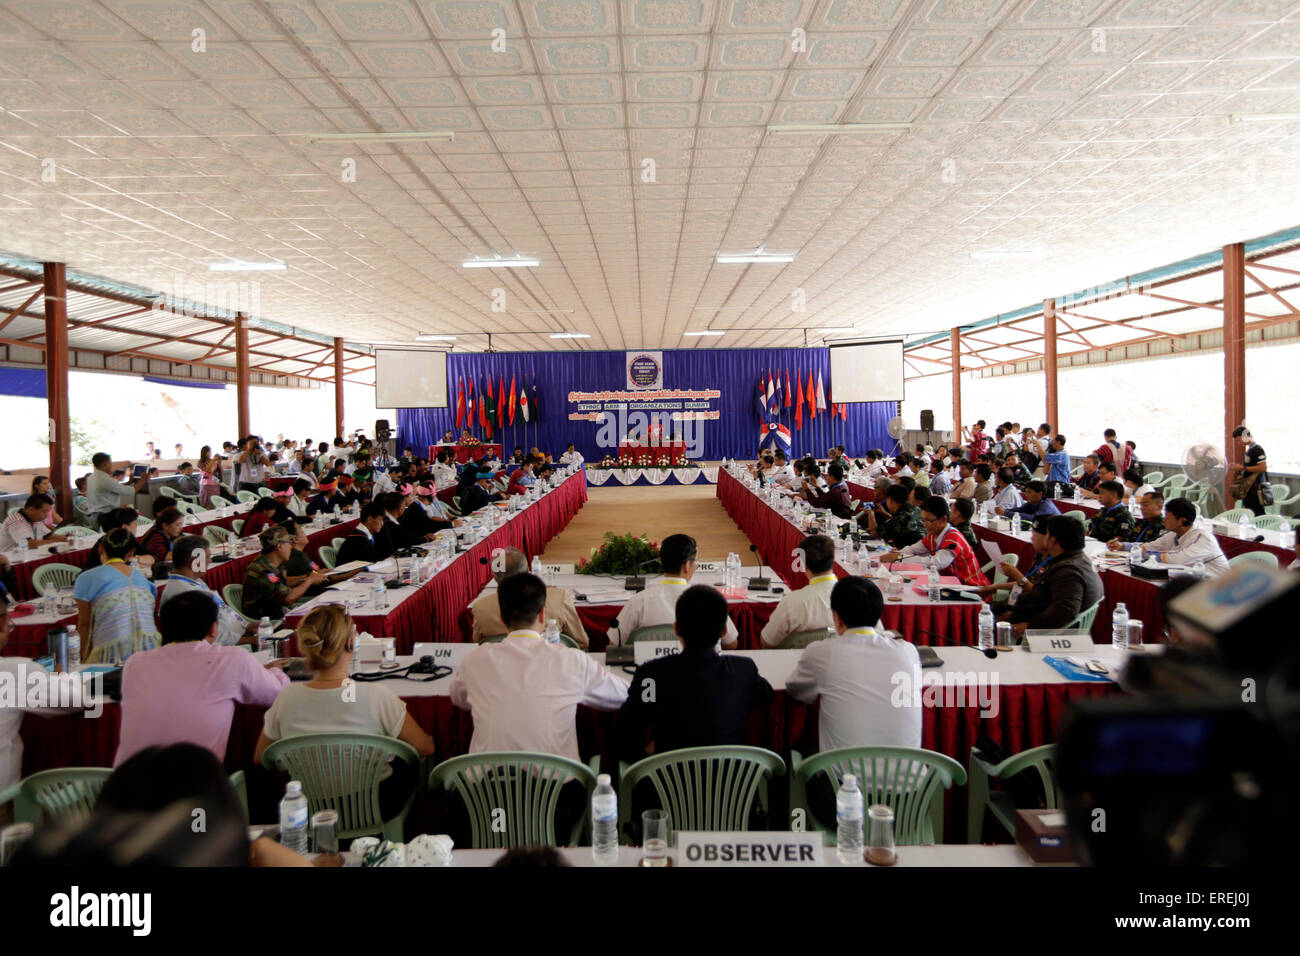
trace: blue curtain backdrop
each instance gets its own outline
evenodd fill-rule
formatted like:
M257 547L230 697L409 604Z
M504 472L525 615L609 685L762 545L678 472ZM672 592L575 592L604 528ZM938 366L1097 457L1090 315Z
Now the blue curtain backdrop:
M589 462L617 452L596 445L599 422L570 422L567 415L578 408L567 401L567 392L626 389L625 351L584 352L451 353L447 357L449 408L397 409L401 446L411 446L418 454L454 426L459 383L474 380L476 402L489 375L496 395L503 374L508 395L512 374L517 386L527 384L531 400L536 383L541 415L525 428L517 413L515 423L497 431L494 440L503 444L508 455L515 445L537 446L558 456L571 441ZM712 460L728 457L748 458L755 455L761 435L755 399L760 375L779 372L783 389L787 369L793 382L797 372L805 390L809 371L821 374L825 388L833 393L829 372L829 352L827 348L742 350L710 349L664 350L664 389L718 389L723 395L709 406L721 412L719 420L703 422L702 458ZM894 402L848 404L847 420L821 413L811 423L805 406L802 431L794 429L793 410L783 408L779 419L792 430L792 453L824 455L828 447L843 443L850 455L862 456L870 447L893 448L886 426L897 410ZM472 434L483 438L476 414Z

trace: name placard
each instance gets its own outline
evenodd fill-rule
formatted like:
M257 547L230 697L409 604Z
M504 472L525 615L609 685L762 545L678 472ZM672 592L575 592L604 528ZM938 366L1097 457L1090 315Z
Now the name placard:
M721 561L696 561L696 572L720 572L725 570L725 562Z
M767 831L739 832L698 832L678 831L675 865L691 867L738 867L742 866L813 867L824 865L823 835L818 832Z
M1055 631L1048 630L1044 631L1026 631L1026 642L1030 653L1052 654L1064 651L1091 652L1095 645L1089 635L1081 631L1065 630Z
M543 574L567 575L575 573L575 563L557 563L555 564L542 564L541 567Z
M675 654L680 653L682 649L681 643L675 639L670 641L638 641L633 645L635 662L638 666L650 660Z
M478 645L471 643L454 643L427 642L414 644L412 652L417 660L426 655L432 656L435 664L457 668L461 665L466 655Z

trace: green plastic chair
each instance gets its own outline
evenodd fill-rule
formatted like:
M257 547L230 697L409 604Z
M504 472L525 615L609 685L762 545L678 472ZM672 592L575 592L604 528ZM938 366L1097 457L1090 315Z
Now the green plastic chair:
M246 522L246 519L235 519L231 521L231 527L235 535L239 536L242 534L242 530Z
M160 495L168 497L178 501L183 501L187 503L197 503L199 495L195 494L188 494L180 492L177 488L167 485L162 485L159 489Z
M318 549L318 553L322 562L327 568L332 569L337 566L337 549L331 546L322 546Z
M977 747L971 750L968 790L967 844L980 843L986 810L992 813L1008 834L1014 836L1017 808L1006 790L990 790L990 780L1006 780L1026 770L1037 770L1045 793L1045 809L1055 810L1061 807L1064 798L1055 771L1055 744L1046 744L1004 759L1001 763L994 765L984 759Z
M1253 512L1248 509L1240 508L1235 508L1220 513L1211 520L1218 522L1224 522L1236 525L1244 515L1248 521L1254 518Z
M242 600L243 590L242 583L231 583L222 588L222 594L224 601L233 609L247 622L258 623L261 619L250 617L244 613ZM279 624L279 620L273 619L272 623Z
M837 791L845 774L856 775L866 807L876 804L888 804L895 813L895 839L898 846L943 843L943 790L966 783L966 772L956 760L939 753L917 748L880 746L835 749L804 758L797 750L791 754L790 807L803 809L808 820L823 834L826 845L835 843L835 827L824 823L815 817L808 805L806 791L808 782L819 773L826 773L833 790Z
M1080 477L1084 472L1084 467L1082 463L1073 468L1070 472L1071 477L1076 478Z
M791 633L777 645L775 649L802 649L813 643L835 636L833 628L823 628Z
M556 816L562 788L571 781L578 781L587 792L584 806L589 805L599 769L599 756L594 757L591 767L557 755L523 752L482 752L448 759L434 768L427 779L430 792L439 787L456 793L466 808L471 824L471 847L496 849L529 846L575 845L581 839L588 815L581 813L562 842L556 835ZM499 810L505 811L505 821L500 820Z
M625 642L627 644L633 644L639 641L665 641L678 640L673 624L662 624L660 625L650 625L635 629L629 636Z
M210 542L214 544L220 544L236 538L235 534L229 529L216 525L206 525L203 530L203 536Z
M1007 581L1008 577L1002 569L1003 563L990 561L981 569L990 583L996 585ZM1010 559L1012 565L1018 568L1019 564L1019 555L1015 552L1008 552L1003 555L1004 559Z
M274 491L268 487L259 487L256 494L260 497L274 497Z
M1077 522L1086 527L1089 522L1090 518L1084 511L1076 509L1062 510L1062 514L1066 517Z
M1277 531L1285 531L1292 528L1293 522L1289 519L1278 514L1271 513L1260 516L1256 516L1253 520L1254 525L1260 530Z
M1159 489L1166 480L1163 472L1159 471L1147 472L1143 477L1143 483L1150 485L1154 488Z
M334 548L336 551L341 548L346 539L347 538L342 537L331 538L330 546Z
M213 495L209 497L209 506L214 509L221 508L231 507L234 503L228 499L219 495Z
M1277 556L1271 552L1260 550L1252 550L1237 555L1229 559L1228 563L1230 567L1251 563L1257 563L1272 568L1276 568L1280 565Z
M1272 482L1272 487L1274 498L1274 504L1265 507L1266 513L1270 515L1283 515L1283 509L1289 507L1300 499L1300 490L1293 491L1287 484L1279 482Z
M230 782L236 793L243 811L244 819L246 826L250 821L250 817L245 773L242 769L230 775ZM241 645L247 647L249 645Z
M380 834L394 842L402 841L405 820L414 801L414 791L402 810L389 821L382 820L379 807L379 783L390 758L400 759L413 766L418 766L419 756L412 746L400 740L379 735L336 733L320 733L285 738L270 745L263 754L263 765L286 772L301 783L312 814L329 808L339 814L338 836L343 839Z
M674 830L699 831L736 831L749 829L750 812L756 799L764 812L768 807L768 779L785 775L785 763L779 755L763 748L744 746L718 746L680 749L648 757L630 766L620 765L619 802L620 832L630 839L640 837L631 828L634 789L643 780L649 780L657 796L659 807L667 812Z
M1100 601L1089 608L1084 610L1066 626L1066 629L1077 629L1086 633L1090 633L1101 604Z
M55 562L51 562L38 566L34 571L32 577L33 587L39 595L43 596L52 591L73 587L76 579L82 569L70 564Z
M1166 492L1164 496L1166 499L1181 496L1183 490L1193 484L1192 480L1184 474L1173 474L1165 482L1162 490Z
M257 502L261 496L254 492L243 490L236 491L236 498L238 502L253 504Z
M173 503L175 507L184 514L202 514L205 510L193 503L183 500L178 499Z
M39 826L46 820L73 821L83 820L89 816L105 782L112 772L111 768L93 767L73 767L41 771L22 780L0 793L0 805L14 802L14 822L29 823Z

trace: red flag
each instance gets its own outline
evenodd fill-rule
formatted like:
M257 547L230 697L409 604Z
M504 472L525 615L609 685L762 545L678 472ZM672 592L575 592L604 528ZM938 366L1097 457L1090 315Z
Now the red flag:
M827 388L827 400L829 407L831 417L833 418L838 415L838 409L833 399L833 388Z
M815 418L817 409L816 396L814 385L814 377L810 370L806 393L806 400L808 405L810 421Z
M475 420L474 380L471 378L467 395L466 416L465 427L472 428Z
M466 409L465 402L465 395L463 378L459 378L458 398L455 422L455 426L459 428L463 427L465 413Z
M795 389L796 395L794 417L797 431L802 429L803 419L804 393L801 387ZM796 374L796 382L799 381L797 372Z
M513 426L515 418L517 403L516 380L512 373L512 378L509 399L509 423Z
M499 387L499 396L497 406L497 424L500 428L504 426L506 410L506 397L504 381L504 374L501 375Z
M847 421L847 403L840 403L839 406L840 415L841 419Z
M785 371L785 393L784 406L787 408L791 408L793 404L793 397L791 393L790 378L788 367Z

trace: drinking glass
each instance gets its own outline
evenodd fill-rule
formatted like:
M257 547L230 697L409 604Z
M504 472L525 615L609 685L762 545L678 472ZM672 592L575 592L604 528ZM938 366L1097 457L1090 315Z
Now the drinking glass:
M867 814L869 826L867 846L864 856L867 862L879 866L890 866L897 862L894 831L894 812L888 805L879 804L870 806Z
M670 816L665 810L653 809L644 811L642 815L643 835L643 852L642 865L646 867L664 867L670 865L668 854L670 839Z
M1128 627L1129 646L1130 650L1136 647L1142 646L1143 640L1143 622L1139 620L1130 620Z
M338 851L338 838L337 831L338 815L336 811L322 810L312 816L312 849L317 854L312 865L326 867L338 867L343 865L343 857Z

